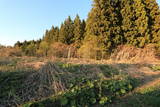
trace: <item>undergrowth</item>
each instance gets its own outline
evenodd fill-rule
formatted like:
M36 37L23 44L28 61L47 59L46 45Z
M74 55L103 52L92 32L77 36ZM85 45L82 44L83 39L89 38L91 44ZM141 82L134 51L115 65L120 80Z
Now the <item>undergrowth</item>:
M0 74L0 106L17 106L21 105L25 107L52 107L53 105L57 107L82 107L82 106L86 107L100 105L102 106L108 103L112 103L116 98L124 95L130 91L136 86L135 81L126 74L119 72L119 70L114 68L109 65L103 65L89 64L91 65L76 64L56 63L50 62L43 66L40 70L35 70L31 68L27 68L22 66L18 66L20 58L14 60L7 60L5 63L5 60L1 60L0 69L1 67ZM33 102L37 100L39 102ZM24 105L22 104L27 103Z
M63 92L59 92L58 94L44 100L43 100L36 102L30 102L22 106L25 107L53 107L51 106L60 107L90 107L98 105L102 106L108 103L110 103L116 98L124 95L130 91L135 87L135 81L125 74L121 74L118 70L111 67L107 65L79 65L67 64L59 63L57 64L63 71L62 75L61 73L62 78L65 77L65 85L67 88L67 90ZM69 78L66 78L66 71ZM92 69L96 66L97 69Z
M60 94L60 95L48 98L48 99L37 102L29 103L22 106L24 107L53 107L51 106L60 107L92 107L96 105L101 105L101 106L111 102L116 98L120 96L124 95L130 91L134 88L132 81L126 78L125 79L119 80L102 80L88 81L81 86L76 86L70 89L64 93Z

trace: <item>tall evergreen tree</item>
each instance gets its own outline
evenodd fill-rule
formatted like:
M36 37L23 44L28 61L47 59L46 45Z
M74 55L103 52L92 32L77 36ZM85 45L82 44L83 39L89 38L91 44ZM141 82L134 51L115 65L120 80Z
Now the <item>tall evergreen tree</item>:
M144 0L145 7L147 12L147 16L149 17L149 23L151 35L152 39L151 42L156 43L160 41L160 9L156 1L157 0Z
M149 20L147 16L146 9L145 11L145 6L142 1L143 0L135 0L133 6L134 11L135 15L135 23L136 27L135 25L135 30L137 30L136 37L135 35L135 40L134 44L139 47L143 47L145 44L150 42L149 26L148 22Z
M43 38L43 40L47 42L47 43L51 43L52 36L51 35L49 30L46 30L45 34Z
M122 22L122 27L125 39L127 44L129 44L140 47L143 47L145 44L150 42L149 24L149 20L147 16L147 13L145 9L145 5L143 4L142 0L121 0L121 13L123 21Z
M64 23L62 23L60 27L59 37L58 41L62 43L65 43L65 38L64 34L65 30Z
M55 42L58 42L59 32L59 28L57 27L51 26L53 27L49 30L46 30L45 36L44 36L43 40L46 41L49 45Z
M85 31L86 25L86 21L84 20L82 20L82 32L83 38L84 40L86 29Z
M53 42L58 42L59 40L59 28L57 27L54 28L54 33Z
M119 0L94 0L93 8L89 14L87 21L86 28L86 40L91 40L89 39L93 37L91 36L98 36L99 38L99 42L100 44L103 43L103 47L104 47L106 51L109 51L114 47L119 44L123 43L123 36L121 31L121 27L119 26L121 23L121 17L118 10L120 8L119 4Z
M74 27L73 22L70 16L64 21L64 22L61 26L59 36L59 41L66 44L70 44L73 43L74 39L73 41L74 35L73 31L74 33Z
M78 45L80 45L82 40L83 40L83 33L84 35L83 31L84 33L84 28L83 27L85 26L83 26L79 16L77 15L74 21L74 42Z

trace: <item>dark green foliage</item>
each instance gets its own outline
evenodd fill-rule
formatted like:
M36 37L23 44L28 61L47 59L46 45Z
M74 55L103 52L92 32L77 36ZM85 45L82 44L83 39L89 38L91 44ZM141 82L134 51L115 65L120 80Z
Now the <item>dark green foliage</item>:
M151 38L149 37L151 37L149 33L149 26L148 22L149 20L147 16L147 12L145 10L145 6L142 1L143 0L135 0L134 3L133 8L134 6L135 15L136 13L135 18L135 23L136 27L135 28L137 29L136 40L138 43L134 46L143 47L144 47L146 43L149 43Z
M94 0L93 8L92 9L87 20L86 31L86 43L88 40L92 40L93 36L97 36L98 38L98 44L97 42L98 47L102 47L104 48L103 51L112 51L109 49L111 49L119 44L122 44L123 42L123 37L121 27L119 26L121 23L119 19L121 19L121 15L119 13L120 6L119 5L119 1L117 0L116 1L110 0Z
M102 49L103 50L108 52L114 49L117 45L122 44L128 44L133 45L139 47L144 47L146 44L151 43L155 43L159 41L160 37L160 24L158 19L160 19L160 10L155 0L154 1L150 0L106 0L108 1L102 0L94 0L93 7L88 17L86 29L86 37L84 42L84 46L86 45L88 41L93 41L93 36L97 36L99 38L97 42L97 47Z
M122 26L125 38L127 44L129 44L140 47L144 47L144 45L150 41L150 37L151 37L149 33L149 27L147 14L145 10L145 7L142 1L140 0L122 0L121 4L122 6L121 12L123 20L122 22Z
M102 80L88 81L81 86L76 86L72 88L66 92L61 95L49 98L45 100L31 104L27 107L46 107L54 105L54 106L59 107L80 107L84 106L87 107L91 107L95 105L97 105L101 106L106 104L112 102L112 101L115 97L120 96L125 94L129 91L133 89L132 83L128 80L127 79L125 80ZM25 107L25 105L23 106Z
M160 17L160 9L157 2L155 1L157 0L146 0L142 1L144 2L147 13L148 19L149 17L150 32L152 38L152 42L155 43L159 42L160 40L160 19L159 21Z
M84 37L85 29L85 23L84 19L83 21L81 21L79 16L77 15L75 19L73 21L70 16L61 24L60 28L52 26L53 27L49 30L46 30L46 32L43 38L43 41L47 42L49 45L50 47L50 45L56 43L54 42L59 42L70 45L70 44L75 43L80 45L80 44Z
M48 31L47 29L44 37L43 40L47 42L49 45L55 42L58 42L59 34L59 28L57 27L52 26L51 30Z
M74 25L72 20L70 16L64 21L65 22L61 25L59 37L59 41L66 44L70 44L73 43L74 33L73 34L74 30Z
M15 44L15 48L16 47L20 48L25 55L32 56L36 56L36 52L39 47L40 43L41 43L41 39L36 41L35 40L29 41L19 42L19 41Z
M84 33L85 25L85 21L81 22L80 17L77 15L74 21L74 33L73 31L74 35L74 42L78 45L80 46L81 43L84 38Z

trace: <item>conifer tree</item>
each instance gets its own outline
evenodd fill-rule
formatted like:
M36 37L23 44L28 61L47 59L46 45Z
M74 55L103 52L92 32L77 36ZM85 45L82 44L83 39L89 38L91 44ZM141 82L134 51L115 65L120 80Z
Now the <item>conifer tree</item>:
M133 6L134 11L135 15L135 23L136 27L135 25L135 30L137 30L137 32L135 38L134 45L138 46L139 47L144 47L145 44L150 42L149 26L148 21L149 20L147 16L146 9L145 11L145 6L142 1L143 0L135 0Z
M85 40L91 40L88 38L92 38L92 36L98 36L99 38L99 43L103 43L105 48L105 51L111 51L111 49L117 45L122 43L123 41L123 36L121 31L121 27L119 26L121 22L121 17L118 11L119 7L120 8L119 4L119 0L114 0L116 1L110 0L94 0L93 8L89 14L86 25L86 35Z
M59 28L57 27L51 26L53 27L49 30L46 30L45 36L44 36L43 40L47 42L48 44L49 45L50 45L55 42L58 42L59 32Z
M65 43L65 38L64 34L65 30L64 23L62 23L60 28L59 37L58 41L62 43Z
M135 29L135 25L134 23L135 17L133 7L132 3L133 5L133 0L121 0L121 7L122 7L120 11L121 11L122 19L123 19L122 22L122 26L121 24L123 32L125 39L125 43L129 44L133 44L134 43L134 39L135 39L137 33Z
M51 35L49 30L46 30L45 35L44 34L43 40L49 44L50 43L51 43L52 36Z
M74 42L78 45L80 45L83 38L83 28L82 23L79 16L77 15L74 21Z
M73 43L74 33L73 33L74 31L74 27L73 22L70 16L64 21L64 22L61 26L59 36L59 41L66 44L70 44Z
M53 42L58 42L59 38L59 28L57 27L54 28L54 33Z
M86 25L86 21L84 20L82 20L82 30L83 40L85 36L85 34L86 30L85 32Z
M151 42L156 43L160 41L160 9L156 1L157 0L144 0L144 3L146 7L147 14L149 18L149 22L151 37Z
M149 25L148 20L149 20L147 16L146 9L145 11L145 6L142 1L143 0L122 0L121 3L121 7L122 7L120 11L121 11L122 19L123 19L122 24L123 33L125 38L126 43L129 44L140 47L143 47L145 44L150 42L150 40Z

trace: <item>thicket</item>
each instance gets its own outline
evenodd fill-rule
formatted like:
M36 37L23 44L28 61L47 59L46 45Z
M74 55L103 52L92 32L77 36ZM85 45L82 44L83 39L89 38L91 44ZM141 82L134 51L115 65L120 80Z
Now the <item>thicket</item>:
M87 20L81 20L78 14L74 20L69 17L61 24L60 28L53 26L50 30L46 30L46 32L42 39L37 41L26 41L22 43L18 42L14 45L21 48L23 52L27 55L36 56L57 56L57 52L59 54L58 57L67 57L65 56L90 58L101 59L105 58L112 53L117 46L125 44L130 45L137 47L142 48L148 44L152 43L157 45L157 47L160 47L160 10L156 0L94 0L93 2L91 11L89 12ZM74 45L74 50L73 54L69 51ZM65 50L61 52L61 48ZM57 45L57 42L62 45ZM56 50L60 47L59 51Z

